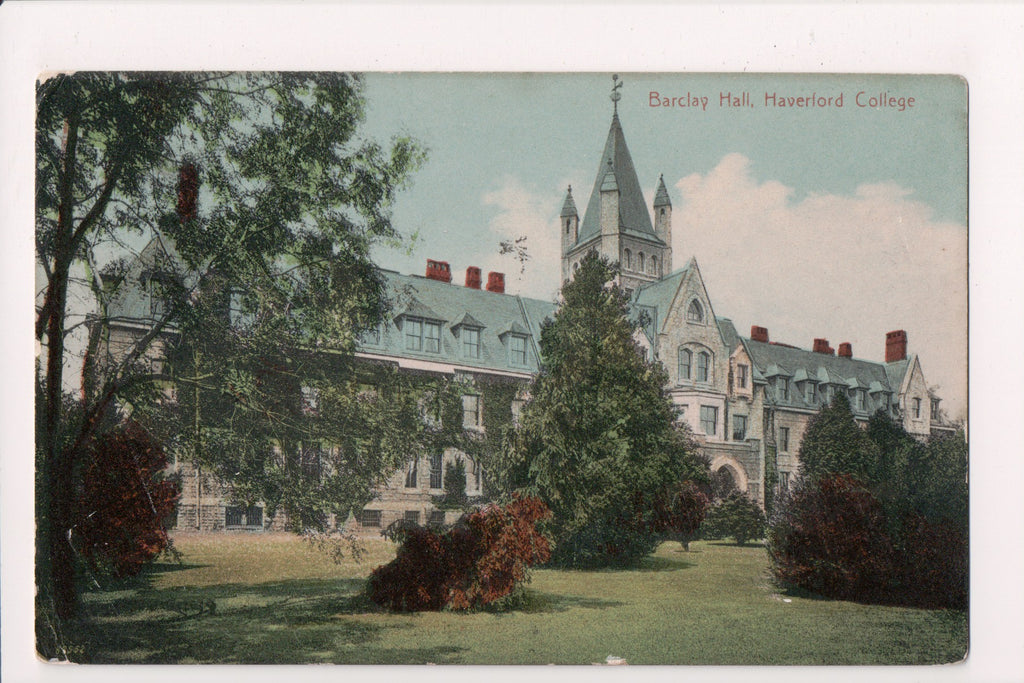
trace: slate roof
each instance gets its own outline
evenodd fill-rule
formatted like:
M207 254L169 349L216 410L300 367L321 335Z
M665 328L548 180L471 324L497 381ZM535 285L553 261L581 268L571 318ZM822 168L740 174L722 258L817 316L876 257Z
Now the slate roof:
M487 370L537 374L539 370L538 346L541 322L554 314L556 304L507 294L501 294L428 279L424 277L383 270L387 293L392 302L393 312L383 329L378 343L370 336L361 340L358 350L364 354L395 357ZM439 352L406 349L406 337L398 319L408 311L422 311L424 315L418 317L439 322L442 326ZM476 327L480 330L480 350L478 359L468 356L455 328ZM507 334L527 336L526 365L514 364L508 346Z
M688 266L672 273L657 281L645 285L638 290L634 298L634 304L657 310L656 329L660 331L664 323L665 316L671 305L683 279L688 271Z
M768 398L773 405L813 409L819 407L815 402L807 403L803 392L794 384L808 380L820 383L830 383L841 387L866 389L871 393L884 391L894 395L898 392L909 361L901 361L888 364L824 354L803 349L742 338L754 365L754 377L762 376L770 379L775 375L792 378L788 400L784 400L778 391L769 388ZM871 402L866 401L864 410L854 411L864 415L874 411Z
M600 194L603 186L610 188L614 185L619 191L619 228L635 231L647 238L664 244L655 234L651 220L617 114L614 114L612 120L605 146L601 156L595 177L594 185L581 226L577 244L582 243L600 234Z

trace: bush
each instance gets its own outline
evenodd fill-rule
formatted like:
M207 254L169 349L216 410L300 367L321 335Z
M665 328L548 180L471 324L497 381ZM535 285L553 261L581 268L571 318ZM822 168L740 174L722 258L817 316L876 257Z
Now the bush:
M709 539L732 537L740 545L745 545L747 541L762 538L765 530L765 518L761 508L744 493L734 492L709 509L701 531L702 536Z
M550 544L536 529L537 522L550 517L550 511L539 499L515 497L512 502L503 507L492 505L467 515L458 525L449 529L431 529L419 527L403 530L403 540L395 560L372 571L368 587L370 598L377 604L396 611L418 611L448 609L463 610L490 604L512 594L516 586L527 580L527 568L550 559Z
M93 440L76 505L77 522L73 530L73 540L93 571L110 571L118 578L136 575L149 562L167 548L170 541L163 522L174 510L179 494L177 483L161 478L168 461L160 445L154 442L148 433L135 423L129 422Z
M886 519L881 505L871 492L850 475L829 475L816 480L809 480L788 499L769 534L769 551L776 579L834 598L884 602L892 572L892 544L887 532Z

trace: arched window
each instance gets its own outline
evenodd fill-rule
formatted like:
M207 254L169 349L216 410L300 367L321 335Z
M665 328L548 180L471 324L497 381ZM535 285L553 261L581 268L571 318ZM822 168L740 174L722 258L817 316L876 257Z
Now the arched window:
M624 249L624 267L628 270L632 269L632 254L630 249Z
M569 234L570 230L571 223L571 219L567 219L566 222L566 234Z
M688 380L691 376L692 354L690 350L681 347L678 352L678 376L680 380Z
M645 271L645 256L643 252L639 252L638 259L638 266L637 270L641 273Z
M658 274L657 267L657 257L652 255L650 261L650 270L651 274L656 275Z
M709 373L710 357L707 352L702 351L697 354L697 381L704 382L708 382Z
M573 270L574 272L578 271L580 266L579 262L575 262L573 266Z
M704 314L701 306L698 300L694 299L690 304L687 311L686 316L687 321L701 323L704 319Z

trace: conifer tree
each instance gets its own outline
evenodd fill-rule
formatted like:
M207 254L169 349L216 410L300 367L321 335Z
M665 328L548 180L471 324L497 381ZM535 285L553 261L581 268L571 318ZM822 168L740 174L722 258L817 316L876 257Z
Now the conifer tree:
M827 474L850 474L867 482L874 474L878 466L879 458L878 448L855 422L848 400L844 394L837 393L830 404L822 408L809 422L799 450L801 473L804 477L815 477Z

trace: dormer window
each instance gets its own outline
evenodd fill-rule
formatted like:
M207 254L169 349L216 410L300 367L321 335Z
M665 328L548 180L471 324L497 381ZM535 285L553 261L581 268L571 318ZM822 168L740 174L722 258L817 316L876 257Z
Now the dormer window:
M930 416L933 421L938 421L940 417L939 412L939 407L940 403L939 399L932 398L930 402Z
M809 404L813 404L814 402L815 385L811 382L807 382L804 387L804 396L805 402Z
M689 322L702 323L704 320L704 315L702 307L698 300L694 299L690 304L687 310L686 319Z
M468 358L480 358L480 330L476 328L463 327L460 333L464 356Z
M854 406L856 410L860 411L864 410L864 392L858 389L854 391Z
M777 389L779 394L780 400L789 402L789 379L785 377L777 377Z
M527 364L527 352L526 337L521 335L513 334L509 336L509 351L510 361L513 365L524 366Z
M747 388L748 374L748 366L744 364L737 364L737 387L743 389Z
M431 353L440 353L440 338L441 326L438 321L426 320L415 318L406 318L403 326L406 340L405 349L413 351L423 351Z

